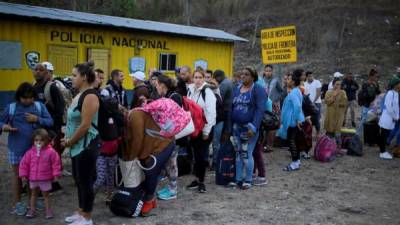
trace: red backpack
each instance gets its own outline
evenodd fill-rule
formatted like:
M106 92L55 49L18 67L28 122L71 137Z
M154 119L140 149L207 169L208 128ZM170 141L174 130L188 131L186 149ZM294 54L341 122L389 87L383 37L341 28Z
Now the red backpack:
M316 160L323 162L329 162L335 159L337 151L337 147L336 144L335 139L331 138L326 135L323 135L317 142L314 151L314 156Z
M194 138L198 136L202 131L202 130L207 122L205 117L204 114L203 110L197 103L190 99L185 96L183 96L183 106L184 110L189 111L191 115L193 122L195 130L194 132L190 134L191 135L189 136Z

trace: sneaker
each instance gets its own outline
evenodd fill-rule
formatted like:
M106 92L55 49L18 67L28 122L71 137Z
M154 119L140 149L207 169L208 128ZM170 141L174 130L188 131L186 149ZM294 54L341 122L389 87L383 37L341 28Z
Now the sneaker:
M157 194L158 196L164 193L169 191L169 190L168 186L165 186L165 187L161 189L158 191L157 190Z
M83 217L81 217L81 218L70 224L71 225L93 225L93 223L92 219L88 220Z
M204 183L199 183L198 186L198 192L201 193L207 193L206 187L205 187Z
M83 217L77 212L74 213L74 214L68 217L66 217L64 221L67 223L72 223L81 219Z
M250 183L246 182L244 182L241 187L244 191L245 190L250 189L252 185Z
M69 177L67 176L72 176L72 173L69 171L65 169L62 171L62 176Z
M256 177L253 182L253 185L256 186L260 186L267 185L268 183L267 179L264 177Z
M15 211L17 215L22 216L23 216L27 213L27 209L26 205L20 202L18 202L15 207Z
M229 187L233 188L237 186L237 183L232 181L228 183L227 186L228 187Z
M168 187L167 190L162 193L158 195L158 198L162 200L169 200L176 199L177 197L177 192L175 191L168 190L170 189Z
M199 182L196 180L192 181L187 187L187 189L195 189L199 187Z
M288 172L295 171L300 169L300 164L295 162L292 162L284 168L283 169L283 170Z
M390 153L386 151L387 152L381 153L380 153L379 157L382 159L390 160L394 158L393 157Z
M45 218L47 219L51 219L54 218L54 215L52 210L51 209L47 209L49 210L46 210Z
M35 216L35 210L31 209L29 209L25 216L28 218L34 218Z
M303 159L309 159L312 157L308 154L310 153L302 152L301 156L302 156Z
M157 207L156 204L156 200L154 199L149 201L144 201L143 206L141 210L141 215L144 217L151 215L151 211Z

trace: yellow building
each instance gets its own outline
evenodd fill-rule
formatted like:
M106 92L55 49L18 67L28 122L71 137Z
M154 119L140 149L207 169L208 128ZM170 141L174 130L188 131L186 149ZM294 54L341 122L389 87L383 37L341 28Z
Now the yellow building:
M74 65L91 59L94 60L96 68L101 68L107 75L114 69L121 69L126 75L139 70L145 72L154 67L170 75L174 74L175 68L187 65L194 69L197 65L210 70L223 69L228 75L232 74L234 42L247 40L220 30L125 18L48 8L23 5L0 2L0 108L12 100L15 90L22 81L33 81L32 70L37 62L48 61L53 63L55 76L65 76L70 74ZM124 88L132 89L131 79L127 78L124 82Z

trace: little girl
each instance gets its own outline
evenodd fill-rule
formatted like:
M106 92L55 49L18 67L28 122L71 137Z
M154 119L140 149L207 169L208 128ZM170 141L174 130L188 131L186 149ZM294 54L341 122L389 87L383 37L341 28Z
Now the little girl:
M20 162L25 153L31 146L31 140L33 131L38 128L43 127L48 127L52 126L53 122L46 108L42 103L33 101L37 96L32 85L26 82L20 85L17 90L15 96L15 101L7 106L0 116L0 129L4 132L8 132L8 162L12 167L13 174L12 179L13 201L13 207L10 213L20 215L22 216L26 214L26 205L21 202L21 189L22 185L18 174Z
M49 204L49 192L52 186L51 184L54 179L58 178L61 174L61 164L60 157L50 144L50 139L48 133L45 129L36 129L33 134L33 141L34 145L28 150L21 160L19 170L19 176L24 179L28 179L31 191L30 208L25 216L32 219L35 215L35 210L37 197L40 189L44 198L46 213L46 219L50 219L53 218L53 214Z

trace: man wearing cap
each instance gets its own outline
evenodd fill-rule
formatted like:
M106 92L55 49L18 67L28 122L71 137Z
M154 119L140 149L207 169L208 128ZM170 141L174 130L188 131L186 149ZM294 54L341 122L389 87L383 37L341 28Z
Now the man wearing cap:
M111 78L108 82L106 87L101 91L101 95L107 97L111 97L116 99L121 107L124 107L126 110L128 107L128 102L127 98L126 91L122 86L124 78L124 75L122 71L118 69L114 69L111 73Z
M335 72L333 76L335 78L333 79L338 78L339 78L339 79L343 77L345 75L339 72ZM331 81L328 86L328 90L333 90L333 86L332 82L334 81Z
M33 74L35 81L34 88L39 98L35 100L42 102L46 107L54 122L52 128L47 128L54 142L54 149L61 155L63 151L60 141L62 136L61 128L62 129L65 104L63 96L55 82L52 82L52 76L54 69L53 65L49 62L44 62L36 65ZM57 182L54 182L52 186L52 191L57 191L62 189L61 185Z
M149 87L145 84L146 79L145 74L141 71L137 71L134 73L129 75L132 77L133 81L134 88L133 91L133 96L131 104L131 109L138 107L140 107L146 102L150 99L150 91Z

